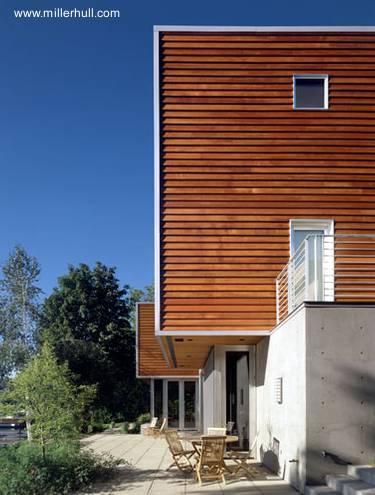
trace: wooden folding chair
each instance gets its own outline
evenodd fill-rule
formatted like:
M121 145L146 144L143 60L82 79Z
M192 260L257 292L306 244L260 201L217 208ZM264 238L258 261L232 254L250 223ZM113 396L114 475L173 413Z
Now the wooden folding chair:
M232 421L228 421L226 427L226 433L230 435L232 434L234 427L235 423Z
M164 432L166 427L167 421L166 417L165 419L164 417L161 423L160 428L157 427L153 429L153 433L151 434L155 437L153 438L159 438Z
M224 426L223 428L219 427L208 427L207 430L207 434L210 436L225 436L226 434L226 429Z
M145 427L144 434L147 435L152 435L156 427L157 427L158 417L153 417L150 424L146 429Z
M225 436L218 436L209 435L205 436L202 436L202 442L199 460L195 468L196 477L201 486L203 480L207 479L210 480L221 480L225 485L225 478L224 474L226 467L224 462L225 440Z
M257 470L255 467L248 463L248 461L254 459L254 456L251 455L255 447L259 433L257 433L250 447L249 451L242 452L240 451L226 451L226 459L231 460L235 463L234 469L231 469L232 474L237 475L240 471L244 472L246 476L250 477L251 479L258 474Z
M171 453L173 460L171 464L167 469L168 471L171 467L176 466L181 472L191 472L194 468L191 462L191 458L196 454L196 450L189 450L185 449L178 435L177 430L173 429L165 429L165 437L167 441L170 453Z

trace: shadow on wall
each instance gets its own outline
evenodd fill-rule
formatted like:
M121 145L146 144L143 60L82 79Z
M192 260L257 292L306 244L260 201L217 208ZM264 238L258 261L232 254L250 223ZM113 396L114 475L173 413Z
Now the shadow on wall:
M343 416L331 418L331 433L328 429L326 434L318 439L312 438L307 451L307 484L315 485L324 483L325 474L342 474L347 472L347 463L360 464L367 464L375 461L375 423L374 419L375 401L375 372L360 371L360 360L355 366L335 364L340 378L335 387L340 391L343 411ZM341 434L336 423L344 422L341 426ZM345 397L351 405L351 410L347 406ZM336 429L336 434L331 436L335 433L332 429ZM326 451L325 457L321 454ZM363 415L361 410L363 407Z
M290 484L296 489L303 493L305 480L304 475L301 475L301 467L304 474L304 467L306 460L306 454L305 450L297 449L292 459L286 458L282 454L282 446L278 439L273 436L272 426L269 423L267 427L268 441L260 446L260 458L262 463L269 469L283 479L287 479Z
M264 337L261 342L257 344L256 361L257 359L257 387L263 386L265 382L265 376L267 367L268 353L269 347L270 337Z
M375 457L375 425L374 420L375 398L375 369L373 373L367 372L363 372L352 366L342 366L337 369L339 369L343 378L340 384L340 388L357 401L358 410L352 412L358 417L357 415L361 408L365 408L368 411L372 411L371 418L372 419L371 423L358 425L360 438L363 449L369 449L372 459L368 458L368 462L373 461ZM356 462L355 458L349 460ZM368 414L370 417L370 412Z
M273 437L272 428L269 423L267 427L268 437L268 441L260 446L260 458L262 463L269 469L276 474L281 475L285 472L285 466L281 473L281 467L279 461L279 451L280 445L278 440Z

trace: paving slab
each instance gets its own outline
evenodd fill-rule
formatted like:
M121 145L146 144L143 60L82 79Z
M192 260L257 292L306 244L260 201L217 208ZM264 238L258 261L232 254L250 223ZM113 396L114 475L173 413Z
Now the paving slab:
M103 433L87 437L81 442L85 447L97 452L106 452L127 462L120 466L116 475L112 480L97 484L88 490L78 495L86 495L92 494L103 495L226 495L246 494L253 495L296 495L297 493L290 485L273 474L258 463L254 462L253 476L249 479L245 476L239 477L228 475L225 484L217 482L204 482L201 487L195 480L192 474L181 473L177 468L166 469L173 462L166 443L162 438L155 439L147 436L116 433Z

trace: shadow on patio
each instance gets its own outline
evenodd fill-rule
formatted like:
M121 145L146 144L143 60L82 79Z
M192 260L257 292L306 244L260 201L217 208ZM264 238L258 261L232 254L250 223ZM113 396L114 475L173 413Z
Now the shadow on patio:
M84 444L97 452L105 452L128 461L130 466L120 466L117 473L113 479L97 484L85 493L106 495L111 494L119 495L132 494L164 495L195 494L221 494L226 493L233 494L250 493L256 495L295 495L296 491L286 483L258 463L253 463L254 467L252 478L227 475L225 485L217 482L205 482L201 487L195 480L193 474L184 474L174 468L168 471L166 469L170 463L171 459L166 443L163 439L155 439L138 435L126 435L122 434L112 435L101 434L90 437Z

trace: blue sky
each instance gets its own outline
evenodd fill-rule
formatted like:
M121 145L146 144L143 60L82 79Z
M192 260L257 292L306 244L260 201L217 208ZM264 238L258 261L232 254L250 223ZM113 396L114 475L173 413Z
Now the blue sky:
M117 268L120 281L140 288L153 281L153 162L152 95L152 25L160 24L245 25L375 25L375 5L374 1L292 0L151 0L145 1L91 0L0 0L0 262L4 261L10 249L19 242L42 264L41 286L47 295L55 285L57 277L64 273L69 263L85 262L91 264L98 260ZM120 9L121 18L112 20L15 20L12 10L21 8L50 9L54 7Z

